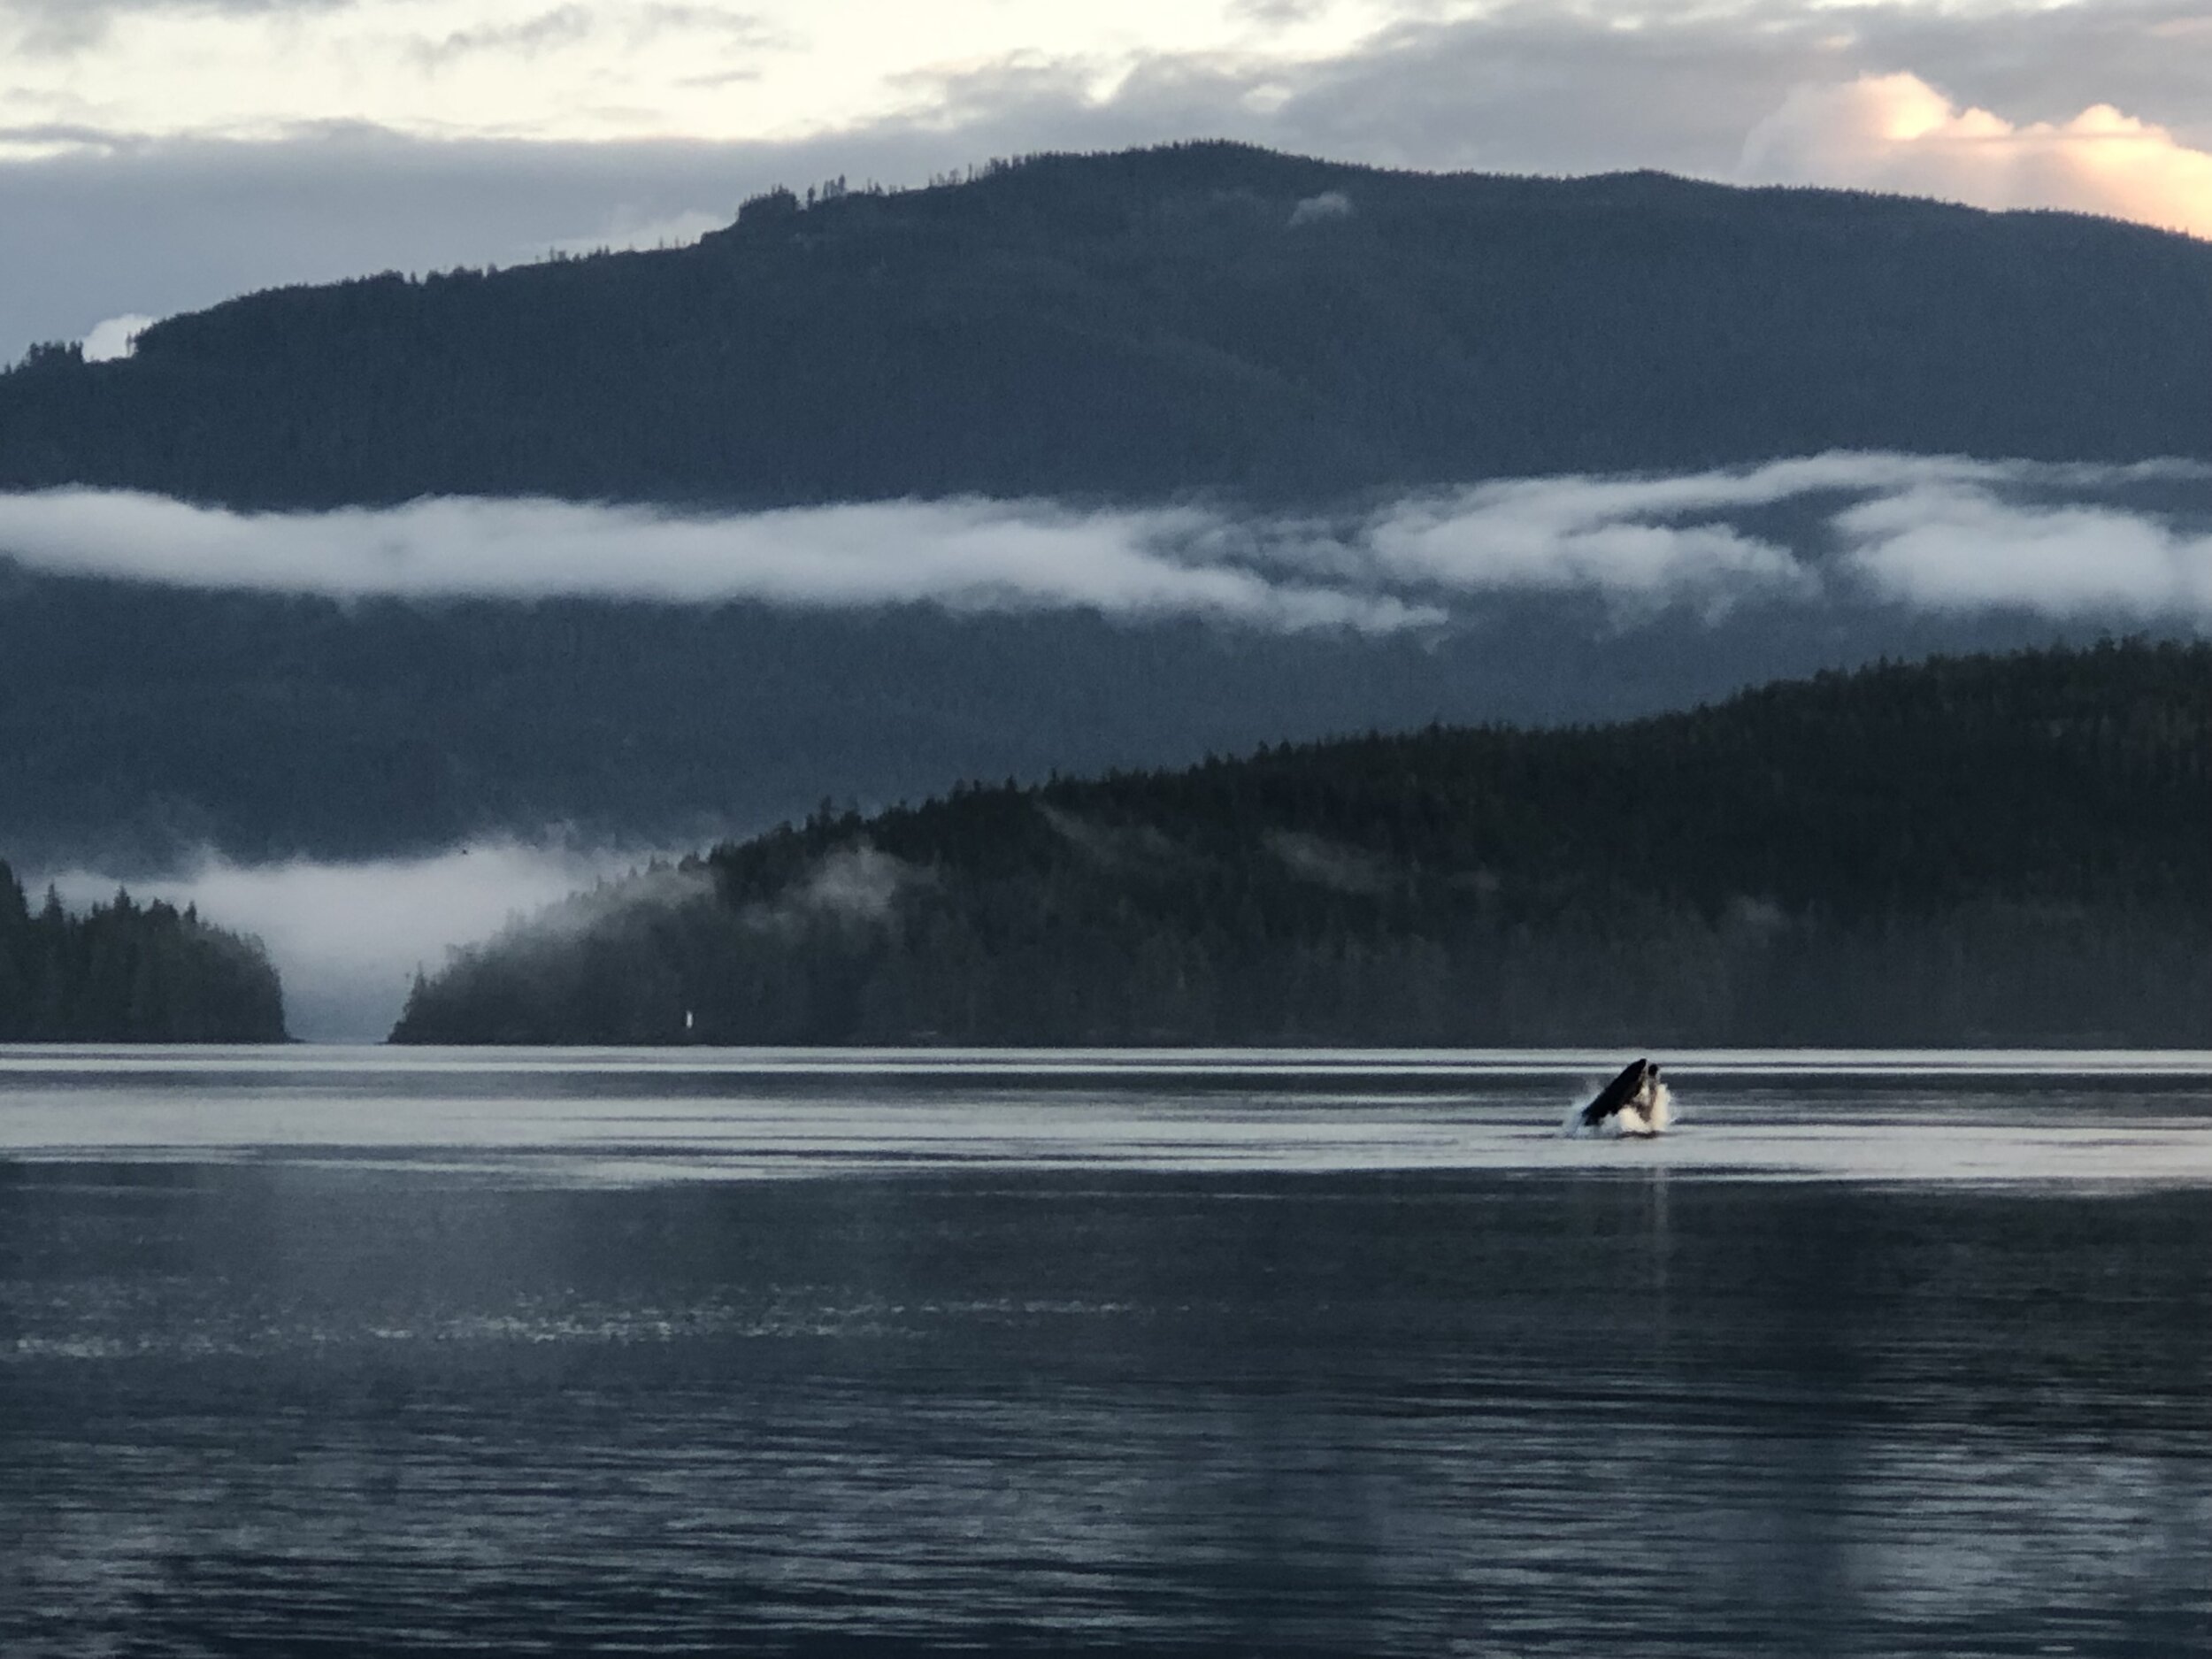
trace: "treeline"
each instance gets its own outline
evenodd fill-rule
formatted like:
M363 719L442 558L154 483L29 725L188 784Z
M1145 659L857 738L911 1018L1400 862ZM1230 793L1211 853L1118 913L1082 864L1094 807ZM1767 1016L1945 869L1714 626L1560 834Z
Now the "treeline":
M922 190L772 193L696 247L266 292L149 327L129 361L89 365L73 345L41 348L0 380L0 487L106 484L255 507L324 506L465 493L759 504L953 494L1146 498L1201 489L1302 501L1388 486L1568 471L1681 468L1854 448L2085 460L2212 455L2212 377L2173 367L2212 361L2212 247L2140 227L2054 213L1995 215L1922 201L1819 190L1744 190L1647 173L1563 180L1383 172L1212 142L1109 155L1037 157Z
M456 960L415 989L394 1039L413 1041L2206 1044L2212 1028L2212 646L2129 644L1892 665L1770 687L1690 713L1575 730L1445 729L1279 749L1180 772L956 790L948 799L867 818L824 810L807 822L586 897Z
M0 1042L276 1042L287 1037L280 979L257 941L211 926L189 908L182 911L162 901L142 905L123 893L81 915L69 913L52 891L35 911L10 865L0 861Z
M0 565L0 844L25 864L156 869L213 848L236 861L368 858L566 826L612 844L692 845L726 830L801 817L825 794L876 803L921 798L956 777L1094 773L1118 764L1179 764L1271 740L1448 722L1616 718L1690 703L1836 661L2049 641L2052 625L2024 618L1929 619L1877 608L1742 606L1718 621L1666 613L1607 625L1583 596L1487 599L1478 621L1436 634L1285 633L1085 614L954 615L927 605L844 611L753 606L666 607L570 601L438 603L212 592L32 575Z

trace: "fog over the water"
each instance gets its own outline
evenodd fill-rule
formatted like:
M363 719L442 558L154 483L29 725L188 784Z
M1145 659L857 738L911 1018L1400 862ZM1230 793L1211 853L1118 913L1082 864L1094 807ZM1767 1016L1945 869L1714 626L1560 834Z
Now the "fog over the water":
M107 901L123 885L138 899L196 904L208 921L260 938L283 979L289 1030L294 1037L316 1041L378 1041L390 1031L417 967L435 972L451 948L488 938L511 921L534 913L601 880L619 878L649 862L645 852L580 849L509 841L478 844L426 856L350 864L288 863L250 867L212 858L173 877L123 882L104 872L77 870L33 875L35 889L50 881L73 908Z
M138 494L72 488L0 495L0 552L38 572L211 588L363 597L599 598L690 604L749 601L824 610L926 602L964 612L1081 610L1130 618L1193 617L1275 631L1348 628L1375 634L1433 626L1486 594L1582 592L1638 611L1679 604L1714 617L1742 600L1875 603L1950 613L1985 611L2197 626L2212 619L2212 467L2178 461L2118 467L1863 453L1835 454L1679 475L1540 477L1428 491L1309 518L1246 513L1219 503L1079 510L1048 501L908 500L718 515L534 499L447 498L319 513L243 513Z

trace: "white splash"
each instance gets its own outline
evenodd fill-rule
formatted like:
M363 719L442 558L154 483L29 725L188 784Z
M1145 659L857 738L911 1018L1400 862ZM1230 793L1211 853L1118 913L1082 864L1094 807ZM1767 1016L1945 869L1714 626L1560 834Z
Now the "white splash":
M1655 1085L1644 1102L1628 1104L1594 1124L1584 1124L1583 1114L1599 1091L1594 1086L1570 1104L1561 1126L1561 1135L1570 1139L1600 1140L1648 1139L1665 1133L1675 1121L1671 1088L1663 1081Z

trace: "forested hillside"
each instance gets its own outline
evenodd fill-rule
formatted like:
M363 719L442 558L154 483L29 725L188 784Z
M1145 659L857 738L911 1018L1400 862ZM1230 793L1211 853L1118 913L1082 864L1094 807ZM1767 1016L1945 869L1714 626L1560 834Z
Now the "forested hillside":
M1480 620L1444 637L1239 632L1183 620L1138 626L1094 615L952 616L926 606L842 614L737 606L358 603L81 581L13 572L0 564L0 842L28 866L91 863L122 873L188 864L212 847L239 859L356 858L566 826L583 838L676 847L802 815L825 795L878 803L919 798L952 779L1178 763L1284 738L1498 718L1552 721L1649 713L1847 658L2049 640L2048 623L1855 613L1840 644L1832 614L1747 607L1718 624L1662 616L1607 626L1580 598L1492 603Z
M1823 191L1740 190L1649 173L1566 180L1388 173L1217 143L995 165L970 182L892 194L831 188L764 197L695 248L264 293L152 326L130 361L88 365L73 347L42 348L0 380L0 487L109 484L252 506L323 505L463 493L758 503L944 494L1150 497L1202 488L1280 499L1501 474L1692 466L1848 448L2085 460L2212 452L2212 246L2133 226L2052 213L1996 215L1919 201Z
M82 915L72 915L52 894L34 911L12 869L0 861L0 1042L274 1042L286 1039L280 983L258 942L210 926L196 915L159 902L142 906L123 894Z
M1446 729L1286 748L1178 772L956 790L947 799L864 818L825 811L805 823L579 900L457 960L416 989L395 1037L404 1041L1723 1043L2212 1043L2212 647L2131 644L1891 665L1770 687L1697 711L1578 730Z

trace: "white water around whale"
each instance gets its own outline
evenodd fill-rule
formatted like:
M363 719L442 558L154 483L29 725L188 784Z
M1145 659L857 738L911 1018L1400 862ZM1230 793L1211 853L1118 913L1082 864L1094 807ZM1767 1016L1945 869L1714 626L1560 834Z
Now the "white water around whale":
M1593 1086L1579 1098L1570 1104L1560 1127L1560 1133L1569 1139L1632 1139L1654 1137L1667 1133L1676 1121L1671 1087L1663 1082L1655 1086L1648 1105L1627 1104L1594 1123L1585 1123L1585 1115L1601 1091Z

